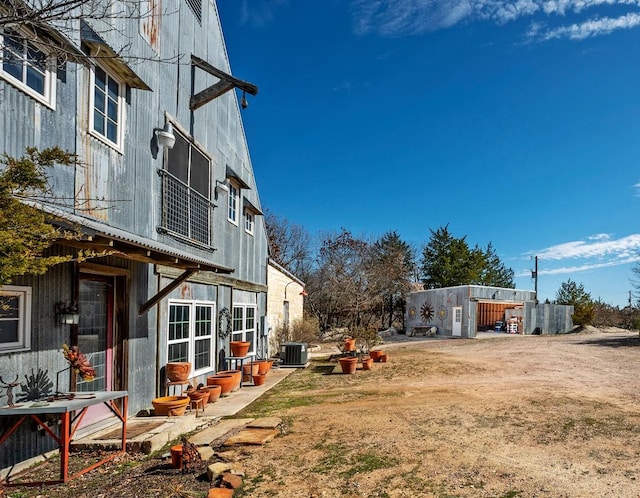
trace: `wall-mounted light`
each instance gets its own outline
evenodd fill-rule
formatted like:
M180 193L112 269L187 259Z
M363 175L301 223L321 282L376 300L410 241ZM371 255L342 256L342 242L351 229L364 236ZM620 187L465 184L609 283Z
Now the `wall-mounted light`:
M160 128L154 128L154 132L156 135L159 146L166 149L172 149L175 143L176 138L173 132L173 128L171 124L167 122L162 129Z
M63 325L77 325L79 322L79 314L77 304L72 299L67 301L62 301L56 304L55 309L57 317L59 323Z
M244 90L243 93L241 100L241 107L242 109L246 109L248 106L248 102L246 98L246 93Z
M215 199L217 200L219 192L228 192L229 189L228 184L226 179L222 181L216 179L215 192Z

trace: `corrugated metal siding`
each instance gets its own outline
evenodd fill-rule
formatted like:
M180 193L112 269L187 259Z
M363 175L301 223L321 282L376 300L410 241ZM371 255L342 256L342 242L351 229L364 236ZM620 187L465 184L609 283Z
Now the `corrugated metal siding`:
M255 207L261 207L235 91L231 91L192 113L188 110L191 91L191 68L187 63L193 53L226 72L231 72L217 13L215 3L203 2L203 25L198 23L185 2L174 5L179 10L163 16L157 43L157 54L140 33L139 19L121 20L118 29L100 33L116 51L131 42L131 53L150 60L139 60L132 69L153 91L130 89L127 93L124 148L121 154L88 134L89 98L89 71L70 62L58 76L56 110L52 111L0 79L0 150L19 157L27 144L42 148L55 145L79 154L84 164L77 168L54 167L52 182L56 195L72 198L75 192L80 192L81 202L91 199L92 208L103 206L108 209L92 211L92 215L114 227L157 241L206 259L215 264L237 269L228 281L234 286L266 285L267 241L263 217L257 216L253 236L245 234L242 217L237 227L226 220L226 195L220 196L213 214L214 252L199 249L157 232L161 210L160 179L156 171L163 167L162 153L153 159L150 145L154 128L162 126L167 115L192 134L214 159L211 178L212 191L216 180L224 180L228 164L252 187L241 192ZM157 292L159 279L152 266L114 257L100 259L99 264L129 269L128 308L128 368L129 414L151 408L151 399L162 392L157 361L166 351L166 300L140 317L137 308ZM18 371L21 379L33 369L47 370L51 376L66 366L59 348L70 339L68 327L55 324L54 303L71 297L74 284L72 265L61 265L50 270L45 276L28 280L33 287L32 352L0 355L0 376L12 380ZM28 427L14 435L0 453L1 469L53 447L49 439L33 433ZM218 310L222 307L232 308L233 287L199 283L190 285L197 295L216 302ZM215 78L196 70L195 92L216 82ZM257 292L258 319L266 313L265 292ZM180 64L166 63L180 54ZM6 427L7 420L0 419L1 427ZM219 340L218 347L227 346Z

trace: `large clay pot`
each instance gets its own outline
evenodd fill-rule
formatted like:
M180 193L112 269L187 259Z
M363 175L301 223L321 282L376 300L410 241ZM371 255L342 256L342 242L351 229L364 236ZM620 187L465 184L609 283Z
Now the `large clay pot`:
M251 382L252 376L259 374L259 365L256 361L252 363L247 363L243 365L243 382Z
M342 357L344 358L339 358L339 362L343 373L346 374L353 374L356 372L358 359L355 357Z
M251 343L246 341L231 341L230 344L232 356L237 357L243 357L247 356Z
M263 386L266 380L266 374L256 374L254 375L253 376L253 382L255 386Z
M152 402L156 416L179 416L183 415L190 400L189 396L164 396L152 400Z
M193 401L203 400L203 404L207 404L209 397L209 391L204 389L200 390L196 390L188 391L187 394L192 402Z
M362 361L363 369L364 370L370 370L373 366L373 358L369 357L363 357Z
M219 374L207 377L207 385L219 385L221 389L221 395L224 396L230 394L236 382L235 378L231 375L224 375Z
M216 375L230 375L234 377L235 382L232 390L234 391L239 390L242 379L242 371L240 370L223 370L225 371L220 371L215 374Z
M198 390L207 390L209 393L208 403L213 403L218 400L221 394L221 386L216 384L217 385L210 385L203 387L202 387Z
M182 381L186 381L189 377L191 369L191 362L171 362L166 364L165 370L167 378L172 382Z
M270 370L273 364L273 360L257 360L257 361L253 363L257 363L259 368L258 369L258 374L264 374L266 375Z
M372 350L369 352L369 356L376 362L380 361L380 357L384 354L384 351L382 350Z

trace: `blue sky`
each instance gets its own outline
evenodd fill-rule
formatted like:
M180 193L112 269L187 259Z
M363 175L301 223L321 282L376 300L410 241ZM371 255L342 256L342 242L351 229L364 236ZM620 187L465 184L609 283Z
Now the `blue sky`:
M634 265L640 258L640 229L637 223L640 197L640 0L325 0L217 0L233 74L260 87L257 97L249 96L243 120L263 208L306 228L313 235L347 229L357 236L374 238L394 229L411 245L421 249L434 230L447 224L452 234L484 248L490 241L503 261L516 272L516 288L533 290L533 256L538 255L540 300L553 299L561 283L570 279L582 284L592 296L616 305L627 305Z

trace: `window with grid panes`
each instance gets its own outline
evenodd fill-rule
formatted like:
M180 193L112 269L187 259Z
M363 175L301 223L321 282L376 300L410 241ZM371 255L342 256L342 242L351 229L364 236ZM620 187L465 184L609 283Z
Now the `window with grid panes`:
M209 157L178 131L174 131L176 141L173 148L168 150L165 169L161 171L163 185L162 230L174 236L205 247L211 247L211 220L213 205L211 199L210 174L211 162Z
M51 107L55 107L56 59L38 48L17 31L5 27L0 36L0 43L2 47L2 63L0 67L0 76L4 79L31 96Z
M122 125L123 105L125 90L125 86L118 81L100 66L96 65L92 73L91 109L90 122L92 133L108 143L118 148L122 148Z
M232 341L246 341L251 343L249 350L249 352L255 352L256 332L256 322L255 318L256 314L256 305L234 305L233 310L233 320Z
M214 368L214 356L214 303L205 303L189 301L170 301L169 306L168 339L168 349L167 362L190 362L193 366L194 374Z

